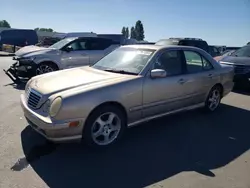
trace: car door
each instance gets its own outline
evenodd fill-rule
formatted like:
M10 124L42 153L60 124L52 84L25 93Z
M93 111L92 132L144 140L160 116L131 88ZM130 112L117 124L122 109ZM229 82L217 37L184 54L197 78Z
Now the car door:
M87 51L86 52L88 55L90 59L90 64L94 64L95 63L118 47L119 47L118 43L111 40L112 39L96 38L92 38L89 42L88 47L89 47Z
M186 103L189 105L192 105L204 102L206 98L206 96L209 91L216 83L219 75L215 72L211 63L203 56L199 53L195 51L189 50L184 50L185 64L185 81L182 85L186 85L190 98L189 99Z
M181 108L181 107L186 106L185 102L189 95L189 91L186 84L184 83L186 80L186 75L184 74L184 70L185 63L182 52L181 50L166 50L160 54L157 59L153 64L145 79L143 86L143 116L148 117L164 113ZM162 69L166 71L167 76L163 78L151 78L150 73L154 69Z
M66 46L64 48L63 53L61 57L61 61L63 64L65 68L69 68L76 67L80 66L89 65L90 60L87 51L88 51L86 45L87 44L89 39L87 38L80 38L70 43Z

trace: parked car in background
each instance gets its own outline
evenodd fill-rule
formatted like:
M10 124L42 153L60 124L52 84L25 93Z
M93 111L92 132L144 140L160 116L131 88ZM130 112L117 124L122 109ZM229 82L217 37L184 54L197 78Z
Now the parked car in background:
M213 57L215 57L221 55L221 53L218 47L209 45L209 54Z
M200 48L209 53L210 53L209 47L206 41L203 40L198 38L170 38L168 39L162 39L156 42L155 45L176 45L187 46L191 46L195 47Z
M2 45L5 44L10 45L17 46L21 47L29 45L34 45L38 43L38 37L36 33L36 31L27 29L8 29L0 31L0 50L2 49Z
M40 41L38 41L40 42L36 44L36 46L43 47L48 47L60 41L61 39L62 38L50 37L46 37L44 38Z
M242 47L231 47L227 46L225 50L237 50L241 48Z
M141 42L142 41L138 41L135 39L129 39L125 38L123 34L98 34L97 37L110 39L114 41L119 43L121 45L126 45L137 44Z
M250 85L250 45L247 45L243 47L225 56L224 56L219 60L220 64L226 65L230 65L234 67L235 73L234 79L235 83L239 85L243 85L249 87Z
M102 38L110 39L111 40L123 45L126 44L126 40L127 40L124 36L123 34L98 34L97 37Z
M222 66L218 63L207 53L200 49L191 47L177 46L137 45L126 45L115 50L97 62L93 65L50 73L32 78L26 85L25 94L21 94L21 104L24 114L32 128L49 140L56 142L82 140L91 146L104 147L109 145L115 142L121 138L126 128L156 118L174 113L203 107L206 111L211 112L215 111L219 106L222 97L226 96L231 90L233 86L233 68L230 66Z
M66 34L62 36L62 38L66 38L79 37L89 37L94 38L92 37L97 37L97 34L92 32L71 32L69 33L64 33Z
M224 52L219 55L214 57L214 58L216 61L220 61L224 56L227 56L233 53L235 50L225 50Z
M120 46L120 44L110 39L103 38L97 37L86 37L80 38L66 38L56 43L48 48L41 47L35 46L29 46L22 48L15 53L16 56L14 58L16 61L5 73L16 83L20 82L20 78L30 78L34 76L58 70L93 64L109 53L115 49Z

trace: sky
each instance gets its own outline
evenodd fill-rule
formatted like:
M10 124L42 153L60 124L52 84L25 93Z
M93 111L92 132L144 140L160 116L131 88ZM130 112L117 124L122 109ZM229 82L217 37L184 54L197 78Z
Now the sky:
M105 33L120 33L123 26L129 27L134 26L137 20L141 20L144 26L145 36L146 41L155 42L161 39L172 37L188 37L201 38L212 45L242 46L250 41L250 0L88 0L0 0L0 20L6 19L13 28L26 28L33 29L37 27L51 28L59 32L93 32L102 34Z

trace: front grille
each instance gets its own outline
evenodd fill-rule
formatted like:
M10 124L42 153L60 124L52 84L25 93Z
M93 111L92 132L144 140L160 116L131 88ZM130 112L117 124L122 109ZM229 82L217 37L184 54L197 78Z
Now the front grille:
M249 66L245 66L241 65L243 66L238 65L234 65L234 70L235 74L246 74L250 72L250 67Z
M30 88L29 87L26 93L27 99L27 103L29 107L34 109L37 108L37 107L39 103L41 98L41 94L40 94L36 91Z

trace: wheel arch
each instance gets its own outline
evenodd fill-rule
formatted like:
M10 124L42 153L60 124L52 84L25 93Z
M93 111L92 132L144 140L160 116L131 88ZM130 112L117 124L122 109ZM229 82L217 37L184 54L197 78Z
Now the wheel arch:
M113 106L120 109L123 113L127 124L128 115L126 110L124 106L120 103L116 101L106 101L108 102L104 102L95 107L89 114L85 122L85 125L91 115L98 109L103 107L106 106Z
M209 94L214 87L220 87L221 91L220 95L221 93L221 99L223 96L224 89L222 84L221 83L217 83L213 85L210 89L211 90L208 90L205 96L204 101L206 101L206 100L209 95Z
M223 97L224 89L223 85L220 83L216 83L211 89L215 87L219 87L221 90L221 94L220 92L221 96L222 97Z

